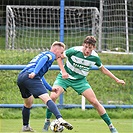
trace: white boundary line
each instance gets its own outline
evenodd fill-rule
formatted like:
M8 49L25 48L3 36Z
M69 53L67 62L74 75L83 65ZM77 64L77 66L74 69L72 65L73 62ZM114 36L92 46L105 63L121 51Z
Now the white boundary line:
M133 54L133 52L131 53L132 52L129 53L125 52L121 52L109 51L102 51L101 53L114 54Z

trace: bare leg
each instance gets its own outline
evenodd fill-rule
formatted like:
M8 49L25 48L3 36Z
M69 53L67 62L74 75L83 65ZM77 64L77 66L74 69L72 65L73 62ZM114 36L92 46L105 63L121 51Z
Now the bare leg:
M31 108L31 107L33 103L33 98L34 100L33 96L28 97L30 98L24 98L24 106L27 108Z
M110 119L107 113L106 112L105 108L101 105L97 99L95 94L93 90L90 88L91 89L87 89L87 90L83 92L83 96L95 107L101 117L109 127L109 128L111 132L112 133L118 133L116 129L117 128L114 128L113 124L112 124Z
M106 113L106 111L102 105L101 105L97 99L95 94L93 90L91 89L87 89L87 90L83 92L83 96L96 108L100 116Z

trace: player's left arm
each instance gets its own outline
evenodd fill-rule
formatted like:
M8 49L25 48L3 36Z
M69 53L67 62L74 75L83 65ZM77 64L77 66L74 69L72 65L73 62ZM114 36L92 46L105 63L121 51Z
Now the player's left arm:
M45 87L50 91L57 93L58 92L58 88L56 87L57 88L53 88L49 85L51 84L47 84L49 83L44 79L46 78L42 77L42 81Z
M106 75L113 79L118 83L124 85L125 83L125 81L118 78L112 73L102 65L100 68L100 71Z
M52 91L52 87L47 83L44 77L42 77L42 81L45 87L50 91Z

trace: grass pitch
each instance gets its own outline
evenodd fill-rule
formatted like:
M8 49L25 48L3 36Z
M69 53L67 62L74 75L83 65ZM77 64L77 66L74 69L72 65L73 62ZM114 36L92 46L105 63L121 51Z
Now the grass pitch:
M110 133L110 132L107 126L103 121L104 120L98 119L67 119L67 121L71 123L74 127L74 129L73 130L69 130L65 129L62 133ZM21 132L22 124L22 120L20 119L0 119L0 133L19 133ZM131 119L112 119L112 121L115 127L118 129L119 133L133 133L133 120ZM36 130L36 133L42 133L43 123L44 123L44 119L31 119L30 124L33 129ZM52 131L48 131L48 133L52 133Z

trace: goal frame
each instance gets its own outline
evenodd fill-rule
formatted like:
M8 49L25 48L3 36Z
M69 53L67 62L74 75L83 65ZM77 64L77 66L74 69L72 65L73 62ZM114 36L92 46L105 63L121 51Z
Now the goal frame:
M130 53L129 48L129 34L128 19L128 12L127 14L128 8L127 7L128 5L127 0L124 0L123 5L124 3L124 10L125 14L123 15L125 18L124 23L125 21L125 37L126 39L125 44L126 42L125 47L125 51L123 52L117 52L118 49L119 51L119 48L115 48L116 50L116 52L114 51L105 51L103 50L101 45L102 43L102 34L103 34L102 30L103 26L102 28L103 21L103 17L107 17L103 15L104 9L103 10L104 4L104 2L107 0L100 0L100 7L99 22L99 38L98 42L99 40L98 47L98 51L102 52L103 53L111 53L122 54L126 54L124 53L128 54L133 54L131 53Z
M91 11L94 10L93 12L95 12L91 15L93 16L92 19L93 19L92 22L93 22L92 25L92 32L91 34L95 36L96 36L95 32L96 28L95 28L96 26L99 27L99 24L95 25L96 21L95 20L95 16L98 15L99 17L99 12L97 7L83 7L69 6L65 6L63 9L59 6L50 6L52 7L46 6L30 6L26 5L28 6L16 5L7 5L6 10L7 14L6 15L6 47L8 50L9 46L8 46L9 41L13 44L9 47L12 49L14 49L14 44L15 46L14 41L16 36L15 31L16 26L15 25L15 21L14 17L15 19L12 9L12 7L15 8L13 7L18 8L31 8L29 9L37 8L35 9L43 8L50 9L48 8L59 9L60 11L60 32L59 30L60 34L60 38L59 38L61 42L64 42L64 30L66 30L64 26L64 13L66 9L73 10L77 9L79 10L86 9L90 9ZM12 24L10 30L11 30L9 34L8 32L8 28L9 28L8 24L9 20L9 16L8 9L11 13L10 12L12 19ZM99 34L99 30L97 33L97 37ZM9 38L9 37L11 37L10 41Z

